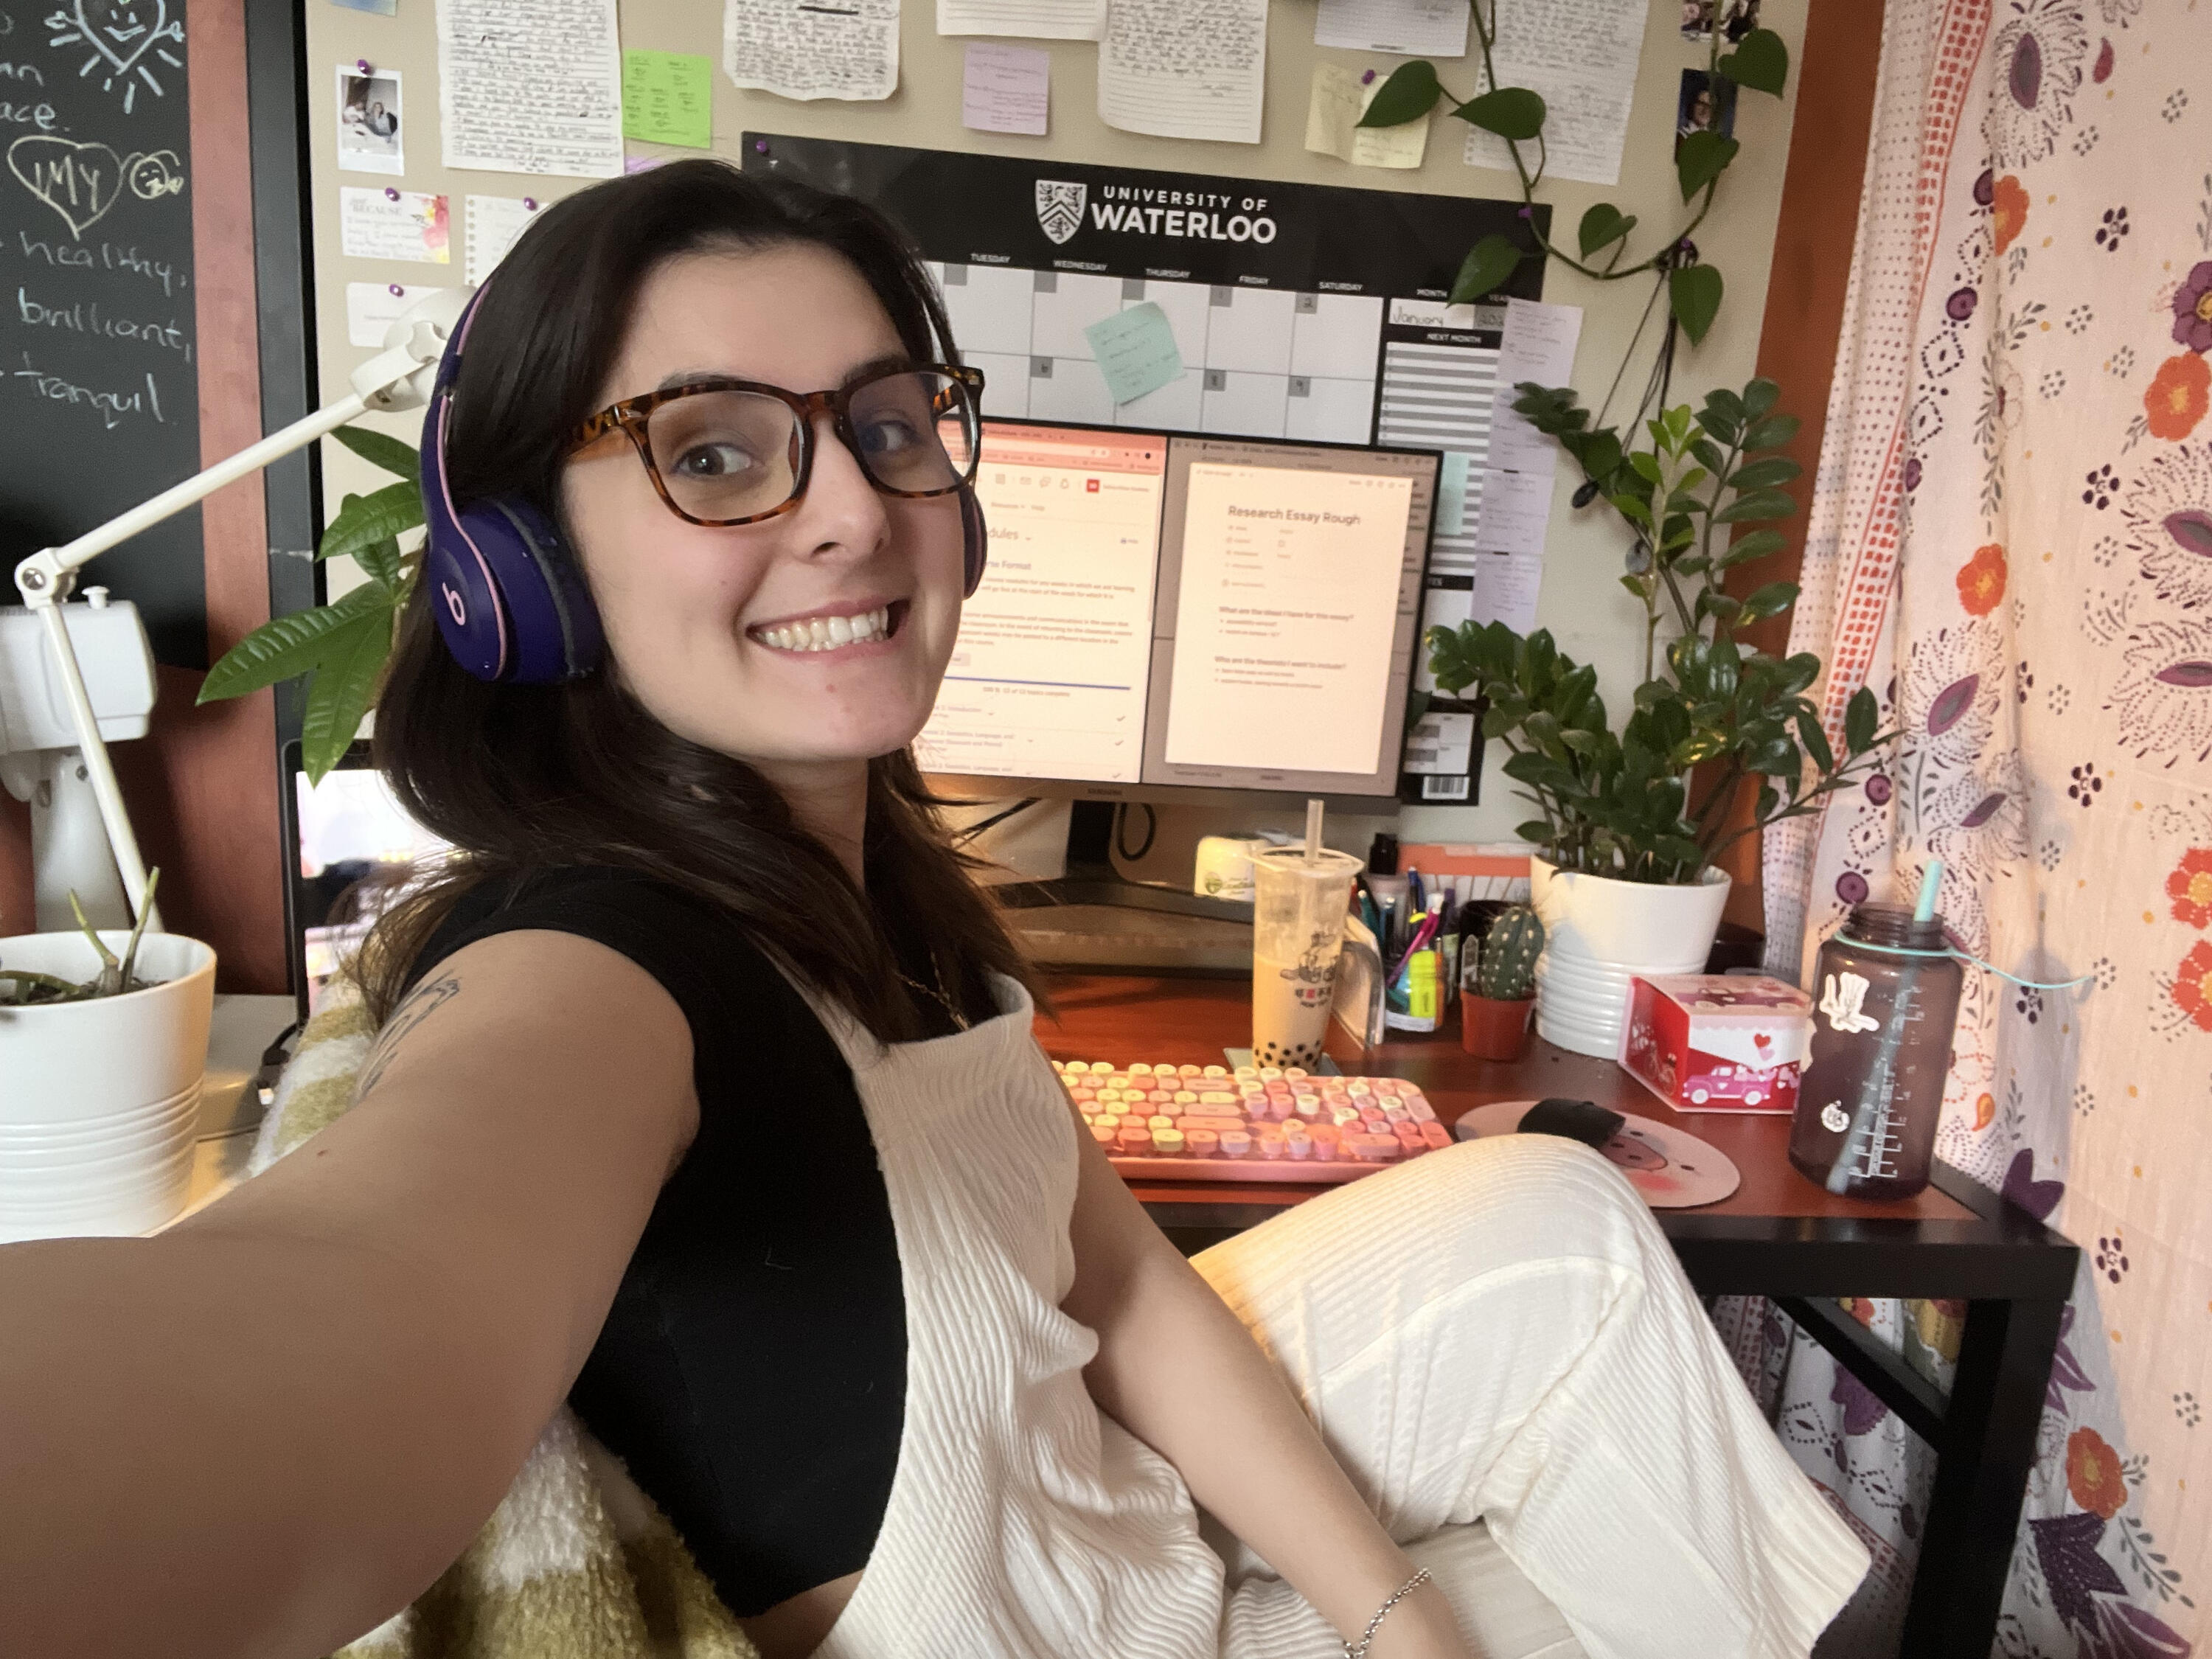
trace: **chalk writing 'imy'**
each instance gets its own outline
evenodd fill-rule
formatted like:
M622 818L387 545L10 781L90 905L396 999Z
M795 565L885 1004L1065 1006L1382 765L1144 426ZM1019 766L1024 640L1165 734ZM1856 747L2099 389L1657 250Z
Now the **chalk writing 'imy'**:
M150 372L144 375L144 390L125 392L97 391L72 384L62 377L36 369L25 352L23 368L12 372L12 378L29 381L33 395L55 401L89 406L100 413L106 428L112 430L130 415L149 415L159 423L167 422L159 403L158 389Z

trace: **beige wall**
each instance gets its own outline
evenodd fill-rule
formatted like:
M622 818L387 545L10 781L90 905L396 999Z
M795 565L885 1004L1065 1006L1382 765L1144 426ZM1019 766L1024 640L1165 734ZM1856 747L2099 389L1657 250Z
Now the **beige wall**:
M975 133L959 125L962 41L934 33L933 0L905 0L901 90L884 103L795 102L732 87L720 72L720 8L708 0L623 0L619 12L625 46L706 54L715 62L714 147L734 156L740 131L752 130L975 152L1449 195L1513 196L1511 176L1462 162L1460 122L1435 119L1424 167L1399 173L1354 167L1302 148L1311 66L1323 58L1388 72L1398 59L1315 47L1312 0L1277 0L1271 11L1263 142L1256 146L1160 140L1108 129L1096 115L1094 44L1041 41L1053 58L1051 133L1042 139ZM349 281L459 283L467 193L554 198L589 181L443 169L440 164L434 0L404 0L394 19L312 3L307 5L319 359L326 396L370 353L347 344L343 285ZM1796 91L1783 101L1743 93L1735 130L1746 149L1721 186L1718 209L1695 240L1729 283L1721 317L1703 344L1680 357L1673 400L1696 402L1706 388L1749 379L1758 349ZM1609 513L1571 511L1564 466L1554 508L1538 617L1571 655L1597 663L1608 704L1623 709L1640 667L1641 608L1617 584L1626 540ZM1680 223L1670 143L1680 70L1705 58L1677 33L1680 0L1652 0L1620 185L1545 185L1557 238L1568 245L1583 209L1603 199L1639 216L1638 253L1658 228ZM337 251L337 187L382 182L452 198L454 262L449 266L347 258ZM335 170L334 65L362 58L403 72L407 174L390 181ZM1601 285L1556 268L1547 275L1544 298L1586 308L1574 379L1589 402L1601 399L1650 293L1645 279ZM1400 828L1408 840L1500 838L1527 812L1493 773L1476 808L1406 808ZM1142 872L1164 881L1188 878L1188 848L1197 832L1273 819L1176 809ZM326 445L328 501L388 481ZM1800 54L1808 0L1765 0L1762 20ZM1475 58L1439 64L1445 83L1463 97L1476 91ZM1624 390L1632 398L1646 374L1656 322ZM402 418L393 427L412 440L415 422Z

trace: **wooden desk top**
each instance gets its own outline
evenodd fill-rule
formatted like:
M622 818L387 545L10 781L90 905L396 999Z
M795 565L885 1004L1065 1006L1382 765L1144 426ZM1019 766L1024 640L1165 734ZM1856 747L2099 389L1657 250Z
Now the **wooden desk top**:
M1908 1201L1879 1202L1833 1196L1799 1174L1787 1160L1788 1115L1675 1113L1612 1062L1571 1054L1533 1036L1523 1060L1508 1066L1480 1060L1461 1048L1455 1021L1431 1036L1399 1036L1362 1054L1340 1027L1332 1025L1328 1043L1332 1059L1348 1074L1389 1074L1419 1085L1444 1121L1490 1101L1556 1096L1582 1099L1681 1128L1724 1152L1741 1171L1741 1185L1729 1199L1677 1215L1974 1222L1976 1212L1932 1185ZM1250 1039L1249 986L1237 980L1066 974L1045 981L1057 1016L1039 1016L1036 1031L1053 1059L1220 1064L1224 1046L1247 1047ZM1244 1204L1272 1209L1304 1200L1329 1188L1281 1183L1146 1182L1132 1184L1140 1200L1155 1203Z

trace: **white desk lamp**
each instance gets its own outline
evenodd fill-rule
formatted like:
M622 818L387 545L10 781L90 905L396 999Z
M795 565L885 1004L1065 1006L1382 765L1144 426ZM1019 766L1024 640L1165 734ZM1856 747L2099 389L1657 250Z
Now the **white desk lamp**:
M105 589L89 588L82 603L69 605L77 570L97 555L368 411L394 412L427 404L445 344L474 289L443 289L414 306L386 331L382 351L350 375L352 392L58 549L44 550L20 563L15 575L26 607L0 607L0 783L33 805L33 852L42 931L72 927L66 892L101 896L103 914L86 906L94 924L128 927L144 901L146 871L120 793L105 740L143 735L154 696L151 651L134 605L108 602ZM89 682L78 653L84 647L94 670ZM40 631L47 651L43 663L34 655ZM158 908L148 917L149 930L160 930ZM103 839L114 870L101 855Z

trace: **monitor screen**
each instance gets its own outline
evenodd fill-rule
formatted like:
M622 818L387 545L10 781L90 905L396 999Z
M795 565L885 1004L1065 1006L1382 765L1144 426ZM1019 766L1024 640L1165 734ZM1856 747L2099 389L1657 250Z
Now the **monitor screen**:
M915 744L918 762L949 791L1168 800L1249 794L1395 798L1440 456L1435 452L988 420L976 487L992 538L988 574L963 611L955 653L932 718Z

